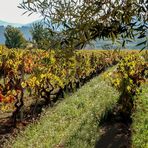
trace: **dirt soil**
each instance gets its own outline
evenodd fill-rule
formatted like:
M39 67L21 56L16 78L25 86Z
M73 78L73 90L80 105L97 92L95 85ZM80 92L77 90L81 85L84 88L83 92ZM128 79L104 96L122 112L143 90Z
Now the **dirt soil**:
M24 129L29 122L30 121L26 121L18 122L16 126L17 127L14 127L12 121L11 123L10 119L4 119L2 120L1 118L0 123L0 148L3 148L3 144L11 137L17 136L16 135L20 132L18 131L24 130Z
M126 121L116 112L112 112L107 119L100 125L101 127L99 133L101 132L101 136L96 143L95 148L131 148L131 130L130 125L131 127L131 122L130 120Z

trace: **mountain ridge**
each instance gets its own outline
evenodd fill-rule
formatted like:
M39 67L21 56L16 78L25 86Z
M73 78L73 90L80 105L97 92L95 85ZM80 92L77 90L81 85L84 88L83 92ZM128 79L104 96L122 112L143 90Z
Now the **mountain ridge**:
M30 27L32 24L40 21L40 19L29 23L24 24L18 23L13 23L2 20L0 20L0 26L2 26L7 27L5 26L10 25L14 27L21 27L25 26Z
M24 25L22 24L16 23L12 23L1 20L0 21L0 26L2 26L7 27L5 26L9 25L16 27L20 27Z

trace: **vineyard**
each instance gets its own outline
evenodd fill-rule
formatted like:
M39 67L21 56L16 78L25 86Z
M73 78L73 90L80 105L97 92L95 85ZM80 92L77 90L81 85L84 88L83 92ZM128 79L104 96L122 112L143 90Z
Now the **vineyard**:
M96 54L92 52L84 53L86 52L78 52L73 56L72 54L68 57L64 57L64 54L60 53L56 53L53 51L48 52L40 50L36 51L18 50L12 50L6 49L1 48L0 53L1 53L0 58L1 62L0 63L1 76L0 93L1 111L13 111L13 117L16 123L16 117L19 113L25 104L34 101L36 102L44 98L46 104L52 105L54 99L61 95L63 96L65 91L71 91L83 84L89 79L103 70L109 66L116 64L122 57L113 52L99 52Z
M22 122L28 118L34 118L36 114L40 114L43 107L54 107L57 101L62 99L68 94L77 93L81 87L87 85L91 79L97 76L104 71L107 71L101 77L100 82L97 81L96 86L100 89L101 82L104 83L102 79L107 82L102 86L102 90L107 91L105 88L111 93L107 95L113 97L108 100L103 96L101 97L105 100L104 108L100 112L99 119L106 112L112 103L112 108L117 102L122 105L119 110L124 116L129 117L138 105L137 101L142 91L142 87L147 84L148 72L148 55L147 51L140 52L138 51L120 51L112 50L108 51L104 50L83 50L77 51L63 50L65 51L57 50L44 51L44 50L11 49L1 46L0 49L0 118L7 118L11 121L13 128L17 127L18 123ZM95 100L100 93L99 90L95 97L91 100L86 95L86 99L80 101L85 101L90 105L80 112L74 118L78 119L78 123L82 121L78 118L81 114L83 119L83 113L94 109L96 114L99 113L100 107L99 101ZM55 146L54 144L59 142L61 137L58 137L53 143L52 139L46 146ZM117 65L114 70L108 71L107 68ZM66 141L65 144L67 147L71 147L70 143ZM84 119L89 118L91 113L88 113ZM94 120L90 118L91 122L87 121L90 126ZM62 113L62 109L57 110L57 114ZM47 118L54 120L54 112L52 116ZM59 128L59 134L55 129L56 135L61 134ZM110 92L109 90L116 92L116 95ZM56 127L52 121L48 121L54 126ZM71 136L66 139L72 139L73 140ZM91 107L91 101L94 103ZM80 105L81 105L86 102L81 102ZM42 106L39 112L39 106ZM75 130L72 134L77 133ZM73 130L69 126L69 130ZM34 145L29 145L34 147L37 143ZM25 142L23 147L26 147ZM66 118L63 122L66 122ZM97 128L95 125L95 131ZM65 132L62 129L61 132ZM71 143L73 147L75 145ZM19 148L19 145L15 146ZM78 128L77 130L82 131ZM87 91L82 93L87 93ZM62 118L61 115L58 116ZM67 127L68 123L66 123ZM52 129L52 127L48 126Z

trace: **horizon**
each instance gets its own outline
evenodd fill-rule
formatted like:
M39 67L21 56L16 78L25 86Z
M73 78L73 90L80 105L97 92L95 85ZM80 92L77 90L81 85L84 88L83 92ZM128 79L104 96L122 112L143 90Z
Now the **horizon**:
M6 1L1 1L0 10L0 20L3 21L11 23L20 24L27 24L37 20L41 19L41 16L37 15L38 14L33 14L29 16L27 15L29 14L24 14L23 16L23 14L25 10L23 10L19 8L18 9L19 4L23 1L21 0L4 0Z
M31 24L37 21L40 21L42 19L33 20L27 23L21 23L15 22L11 22L0 19L0 23L1 21L3 25L4 24L4 25L1 26L6 27L8 25L10 25L16 27L21 27L25 26L29 24ZM6 26L5 24L6 23Z

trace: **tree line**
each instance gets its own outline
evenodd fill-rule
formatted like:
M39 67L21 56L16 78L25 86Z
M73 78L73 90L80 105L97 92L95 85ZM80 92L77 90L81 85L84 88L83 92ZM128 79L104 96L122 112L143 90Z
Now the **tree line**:
M5 39L5 44L7 48L35 48L42 49L57 48L60 39L60 35L59 37L58 32L52 32L46 27L45 26L42 22L36 22L38 23L34 23L31 28L30 31L32 37L32 41L27 41L23 35L23 33L16 27L15 27L8 25L5 29L4 34L6 41Z

